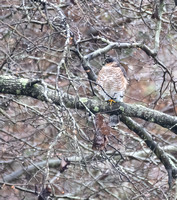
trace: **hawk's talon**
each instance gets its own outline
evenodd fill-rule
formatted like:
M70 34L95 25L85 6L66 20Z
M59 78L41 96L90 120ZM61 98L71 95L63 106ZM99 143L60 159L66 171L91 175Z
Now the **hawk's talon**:
M107 101L111 104L109 105L112 105L112 103L116 103L117 102L112 99L111 99Z

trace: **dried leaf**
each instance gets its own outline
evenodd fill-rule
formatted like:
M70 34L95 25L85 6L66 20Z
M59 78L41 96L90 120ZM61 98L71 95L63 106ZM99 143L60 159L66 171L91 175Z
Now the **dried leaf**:
M97 114L96 117L95 121L96 123L96 130L99 131L104 135L110 135L111 129L109 125L109 121L107 121L103 115L99 114Z
M67 168L68 170L67 166L71 163L69 161L63 158L61 160L59 172L60 171L61 173L64 172Z
M104 135L98 131L95 133L95 135L92 148L94 150L104 150L107 146L108 141L108 137L105 135Z
M92 149L95 150L104 150L107 146L108 141L108 137L106 136L110 135L110 128L108 124L108 120L107 122L105 118L103 115L99 114L97 114L96 117L95 121L96 123L96 129L94 138L93 143Z

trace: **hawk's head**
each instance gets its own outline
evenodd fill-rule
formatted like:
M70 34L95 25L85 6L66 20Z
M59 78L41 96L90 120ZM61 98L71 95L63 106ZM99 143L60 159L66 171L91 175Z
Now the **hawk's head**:
M105 60L106 65L107 63L111 63L117 61L115 59L111 57L107 57Z
M119 61L115 58L108 56L105 60L105 66L108 67L116 67L114 68L120 67L122 71L125 78L128 79L127 77L126 70L125 71L124 66L123 68Z

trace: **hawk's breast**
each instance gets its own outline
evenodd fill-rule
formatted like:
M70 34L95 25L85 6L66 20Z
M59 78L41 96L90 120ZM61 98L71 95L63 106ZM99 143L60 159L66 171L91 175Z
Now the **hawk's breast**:
M109 63L103 66L98 75L97 82L99 84L97 87L99 93L105 100L114 99L118 101L121 101L120 97L124 94L127 84L128 83L123 71L120 67L117 66L117 63L113 62L115 63Z

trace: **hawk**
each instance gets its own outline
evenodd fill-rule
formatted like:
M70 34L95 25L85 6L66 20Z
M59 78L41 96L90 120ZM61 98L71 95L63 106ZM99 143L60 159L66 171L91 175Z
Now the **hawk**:
M98 74L97 83L98 84L97 87L98 92L104 99L104 100L108 101L112 100L118 102L122 102L123 100L124 93L126 89L128 82L126 72L124 68L113 58L110 57L106 59L105 62L106 63L99 72ZM119 121L119 116L117 115L111 115L109 120L109 124L111 127L117 125Z

